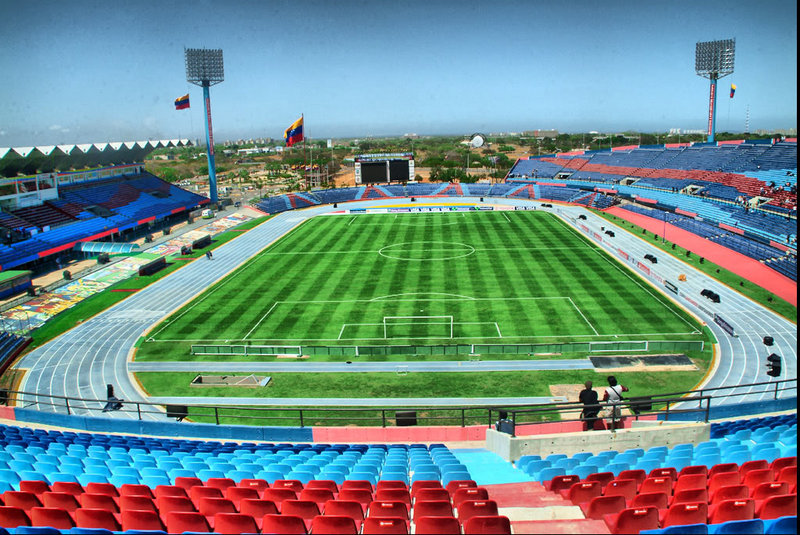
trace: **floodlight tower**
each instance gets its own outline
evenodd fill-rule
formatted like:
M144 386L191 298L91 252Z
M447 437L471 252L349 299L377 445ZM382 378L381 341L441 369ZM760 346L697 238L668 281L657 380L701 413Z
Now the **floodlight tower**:
M715 108L717 80L732 73L734 69L735 39L722 40L696 43L696 74L710 80L709 114L708 123L708 142L714 142L715 130Z
M223 55L221 49L185 49L186 78L188 82L202 87L206 118L206 135L209 178L209 196L212 204L216 204L218 200L212 126L211 122L210 99L209 89L211 85L221 83L224 79Z

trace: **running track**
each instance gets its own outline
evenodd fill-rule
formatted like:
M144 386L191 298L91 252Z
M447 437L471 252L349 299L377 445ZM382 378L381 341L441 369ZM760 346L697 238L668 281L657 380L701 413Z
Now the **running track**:
M173 274L132 295L127 299L95 317L88 319L67 333L26 355L16 367L28 370L19 390L46 395L105 400L107 384L114 384L116 396L127 401L151 401L139 389L131 374L135 364L128 361L136 341L152 326L308 218L333 210L331 204L298 211L285 212L216 249L214 259L198 258ZM797 378L796 359L797 325L756 304L732 289L712 280L681 261L658 250L634 234L618 228L612 245L605 242L600 246L613 250L620 247L641 258L647 251L658 256L657 272L666 279L677 281L678 274L686 273L688 280L680 286L686 295L695 296L694 304L682 299L678 302L707 324L719 341L716 364L707 377L704 386L711 387L766 381L766 357L772 352L779 353L784 361L781 378ZM580 222L600 234L600 226L608 227L609 223L580 207L556 205L555 211L570 225L582 213L588 218ZM69 401L72 414L94 414L104 403ZM39 396L29 395L23 399L23 405L46 411L63 412L64 408L46 404ZM741 388L736 390L745 396L728 398L727 403L772 399L772 393L754 393ZM709 312L721 314L735 328L736 336L732 337L715 324ZM701 288L711 288L721 296L721 302L715 305L699 296ZM417 203L478 202L478 198L440 199L417 198ZM346 208L373 207L403 200L348 202ZM487 203L524 206L533 204L527 200L489 198ZM503 404L524 403L524 399L490 398L491 403ZM761 338L768 334L775 338L775 346L766 349ZM122 418L138 418L135 412L107 413ZM149 419L167 418L158 415L146 414Z

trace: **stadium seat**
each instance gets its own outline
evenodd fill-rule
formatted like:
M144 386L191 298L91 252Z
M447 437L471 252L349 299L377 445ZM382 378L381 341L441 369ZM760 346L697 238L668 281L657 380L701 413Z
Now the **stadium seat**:
M290 515L299 517L304 520L307 530L310 530L311 520L316 516L320 515L320 509L316 502L308 500L290 499L282 501L281 508L281 515Z
M158 513L154 511L123 510L120 514L120 523L123 531L140 530L164 531L165 527L162 522Z
M477 487L477 483L473 480L469 479L467 480L451 480L443 486L452 494L459 488L470 487Z
M602 520L606 515L619 513L626 508L627 504L624 496L616 495L618 496L598 496L591 499L587 502L580 504L580 507L583 512L585 517L589 519Z
M2 503L7 506L13 506L28 511L34 507L41 507L42 504L37 495L33 493L24 491L5 491L2 496Z
M374 494L374 501L388 501L386 502L400 501L406 504L407 508L411 508L411 498L409 492L406 488L377 488Z
M270 488L281 489L290 489L297 493L303 490L304 486L302 482L296 479L281 479L273 482Z
M573 484L569 489L560 491L562 497L571 501L575 506L588 501L602 494L602 489L599 481L584 481Z
M660 518L660 523L661 527L681 525L688 525L707 522L708 508L706 503L699 503L677 503L672 505L661 513Z
M84 528L95 528L106 529L112 531L120 531L121 528L114 512L104 509L80 508L74 512L75 525Z
M119 510L116 499L112 496L107 494L98 494L87 492L78 496L77 498L81 508L90 508L106 510L118 514Z
M796 514L791 516L786 516L775 519L764 520L764 534L767 535L790 534L797 534L797 518Z
M479 534L480 535L511 535L511 527L508 517L500 515L477 515L469 518L463 522L463 531L465 535Z
M366 518L372 517L375 518L402 518L408 522L409 517L409 512L405 502L395 502L373 501L369 505Z
M246 498L241 500L239 503L239 512L250 516L254 518L259 529L261 529L261 522L264 516L270 514L277 515L279 512L277 505L273 502L269 500L259 499L250 499Z
M195 532L209 532L210 528L205 516L198 512L175 511L171 511L166 514L166 523L167 532L172 533Z
M607 484L603 491L603 495L606 496L623 495L627 501L631 501L637 492L637 484L635 480L629 479L624 480L613 480Z
M358 535L358 530L356 524L352 518L348 516L328 515L315 516L311 523L311 533L318 533L336 535Z
M70 529L76 525L76 523L71 514L66 510L56 507L34 507L28 512L30 520L30 525L35 526L47 526L62 530ZM94 527L92 526L83 526L86 527Z
M789 494L789 485L785 482L776 481L772 482L765 482L760 484L754 489L752 489L751 496L758 504L758 501L763 500L770 496L785 494Z
M699 502L704 503L709 503L709 496L706 488L702 488L698 489L686 489L673 494L670 499L670 505L677 503L695 503Z
M55 482L51 484L51 490L54 492L59 492L68 493L72 494L76 496L83 493L84 491L83 487L79 483L73 482Z
M673 493L686 489L707 488L707 478L705 474L690 474L679 476L673 487Z
M333 493L338 493L339 489L335 481L329 480L316 479L311 481L305 485L304 489L324 489L328 490Z
M119 496L146 496L152 498L153 496L151 489L147 485L141 484L124 484L118 488Z
M455 517L429 516L422 516L415 519L415 533L419 534L440 535L459 535L461 532L461 527L459 522Z
M363 490L367 490L371 493L373 490L373 485L369 481L363 480L346 480L340 487L340 492L345 490L358 489Z
M369 505L373 500L373 496L371 491L364 489L345 489L340 490L340 491L337 497L338 500L355 501L361 504L363 511L366 512Z
M460 503L457 507L457 518L463 523L472 516L498 516L498 510L497 503L493 500L468 500Z
M642 530L655 529L659 528L659 518L658 509L654 507L646 507L642 508L627 508L616 514L605 515L604 519L611 534L617 534L638 533Z
M711 495L719 488L724 486L737 485L741 483L739 472L737 471L718 472L711 476L710 477L707 482L707 487Z
M428 516L431 517L454 517L453 509L449 501L421 501L416 503L413 512L413 519L415 522L418 517Z
M488 491L482 487L468 487L457 489L452 495L452 505L457 508L465 501L470 500L485 500L489 499Z
M672 489L673 483L671 478L665 477L647 477L641 484L639 488L639 493L658 492L663 492L668 495L672 495Z
M605 488L609 483L615 479L614 474L610 472L598 472L591 474L584 479L587 481L598 481L603 489Z
M717 504L725 500L738 499L745 499L750 497L751 491L746 485L739 484L741 485L731 485L718 488L710 497L709 504Z
M730 535L760 535L764 533L764 522L759 519L752 519L748 520L734 520L716 524L709 524L709 534Z
M776 519L784 516L797 515L797 494L785 494L783 495L776 495L768 497L758 504L755 516L763 520Z
M647 476L646 472L641 469L630 469L621 471L615 479L633 479L637 481L637 486L641 485Z
M677 470L673 467L663 467L654 469L647 475L650 477L669 477L674 483L677 479Z
M330 500L324 504L322 512L323 515L345 516L352 518L355 523L357 529L359 529L364 519L364 511L361 504L359 502L346 500Z
M236 534L253 533L257 533L259 529L254 518L248 515L237 513L219 512L214 515L213 520L214 532L219 533Z
M0 508L0 527L7 528L15 528L18 526L31 526L29 515L22 509L17 507L1 505Z
M30 481L27 480L19 482L19 491L30 492L37 495L41 495L45 492L52 490L49 483L45 481Z
M659 509L666 509L668 506L668 495L664 492L653 492L651 493L637 493L634 497L628 504L628 508L638 508L650 506L653 506Z
M709 524L715 524L737 520L749 520L754 518L755 510L755 501L747 497L747 499L736 499L724 500L718 503L709 505Z
M581 480L578 476L573 474L574 475L563 475L557 476L553 478L549 481L544 482L544 487L548 490L552 491L557 492L563 489L569 489L572 484L576 483Z
M673 526L668 526L660 529L648 530L644 530L640 531L640 535L707 535L709 532L707 523L698 523L696 524Z
M416 495L412 494L415 503L418 501L438 501L442 500L451 501L450 493L448 493L446 489L440 487L438 488L422 488L417 490Z
M399 517L369 517L365 519L362 529L362 534L379 535L407 535L409 531L407 521Z

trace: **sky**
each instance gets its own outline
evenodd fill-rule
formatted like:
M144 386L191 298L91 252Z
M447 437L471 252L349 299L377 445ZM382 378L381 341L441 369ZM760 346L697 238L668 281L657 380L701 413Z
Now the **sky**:
M789 0L561 1L389 0L290 1L200 0L192 2L64 0L27 2L0 0L0 147L205 137L201 88L185 82L184 48L223 48L225 81L210 88L214 141L284 136L283 131L302 114L307 137L320 138L488 133L548 129L564 132L663 132L673 128L706 129L709 81L694 73L695 43L701 41L736 38L735 73L719 80L717 131L744 132L749 111L749 130L797 128L797 1ZM177 111L173 100L189 92L191 108ZM734 99L729 99L730 83L738 85Z

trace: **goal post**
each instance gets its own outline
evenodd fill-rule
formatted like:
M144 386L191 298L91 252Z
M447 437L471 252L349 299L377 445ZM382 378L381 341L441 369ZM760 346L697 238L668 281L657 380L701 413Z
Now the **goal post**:
M433 330L437 336L444 336L452 339L454 335L454 321L452 315L443 315L441 316L384 316L382 321L383 325L384 337L386 339L399 337L404 338L408 337L416 331L422 331L419 337L426 337L430 335L429 331ZM389 335L391 330L396 331L405 332L406 334Z

